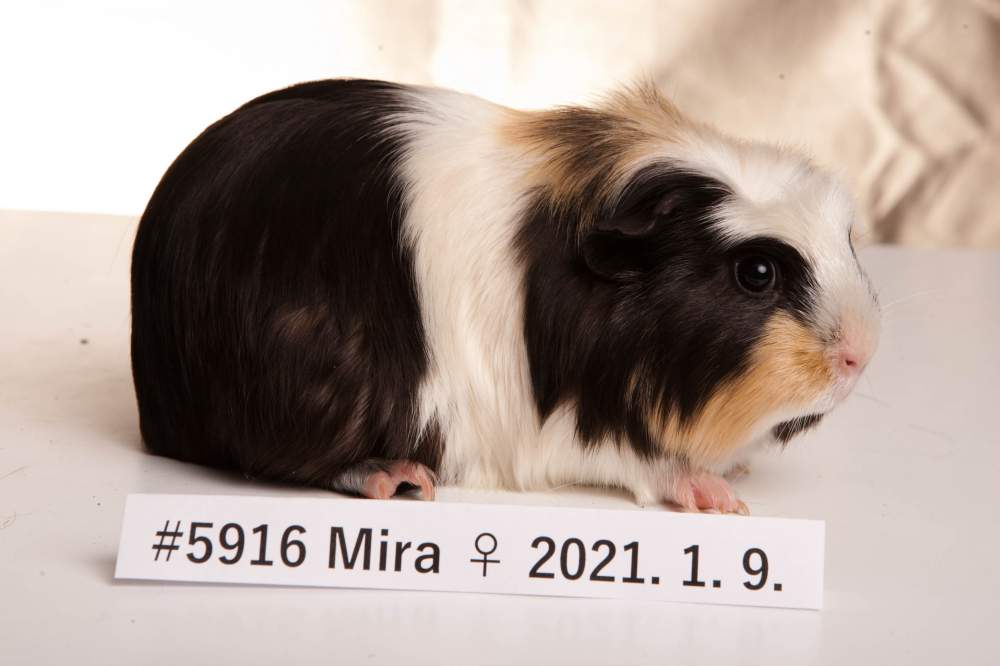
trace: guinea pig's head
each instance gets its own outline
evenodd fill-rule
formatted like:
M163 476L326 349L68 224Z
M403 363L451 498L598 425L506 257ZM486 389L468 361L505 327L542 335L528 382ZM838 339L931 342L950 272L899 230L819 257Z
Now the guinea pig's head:
M529 266L526 329L533 381L542 413L565 401L575 403L579 432L585 439L626 438L643 453L670 452L703 466L723 465L744 446L764 440L784 442L813 424L849 394L874 352L880 327L876 296L856 256L851 237L855 219L852 199L834 178L791 151L732 139L686 120L661 98L640 96L603 127L576 128L566 115L549 151L548 186L539 188L534 223L571 229L565 248L545 248L544 235L529 222L521 244L539 260ZM580 131L612 138L575 143L571 137ZM577 118L585 127L593 118Z

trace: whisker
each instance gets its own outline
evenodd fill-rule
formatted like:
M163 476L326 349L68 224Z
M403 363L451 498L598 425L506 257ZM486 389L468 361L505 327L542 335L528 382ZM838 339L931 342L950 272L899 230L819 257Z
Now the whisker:
M933 290L927 290L914 293L904 297L902 297L891 302L881 306L881 310L885 312L894 307L918 297L937 294L945 293L945 290L941 289L935 289Z
M852 395L868 400L885 407L889 407L891 405L887 402L872 395L869 395L859 391L854 391Z

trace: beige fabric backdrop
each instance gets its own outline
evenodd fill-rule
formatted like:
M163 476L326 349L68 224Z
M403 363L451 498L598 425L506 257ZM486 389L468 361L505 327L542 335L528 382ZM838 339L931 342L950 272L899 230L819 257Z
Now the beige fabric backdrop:
M361 47L357 69L397 80L431 83L467 90L504 103L528 107L583 100L638 75L650 76L687 111L733 133L805 147L821 163L838 171L857 194L874 239L920 245L968 245L1000 247L1000 2L994 0L828 1L728 0L638 0L573 2L566 0L512 0L498 2L377 0L353 6Z

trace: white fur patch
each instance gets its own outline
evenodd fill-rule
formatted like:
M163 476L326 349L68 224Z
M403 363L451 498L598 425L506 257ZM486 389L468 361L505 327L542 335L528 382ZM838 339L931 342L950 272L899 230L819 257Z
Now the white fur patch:
M437 420L446 443L440 474L445 482L487 487L517 487L522 485L515 474L515 461L536 447L538 428L523 337L523 270L517 265L512 247L523 202L518 187L517 157L497 139L495 131L504 113L502 108L472 97L442 90L416 89L407 101L419 109L399 117L408 139L402 174L408 185L405 236L412 249L424 326L429 348L429 372L419 392L422 425Z

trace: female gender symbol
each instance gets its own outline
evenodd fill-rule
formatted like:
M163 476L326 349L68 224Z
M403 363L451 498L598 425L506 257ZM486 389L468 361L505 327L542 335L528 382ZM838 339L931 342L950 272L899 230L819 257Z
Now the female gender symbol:
M490 563L499 563L500 559L490 559L486 557L496 551L498 544L496 537L492 534L488 532L483 532L476 537L475 544L475 549L482 557L481 559L471 558L470 562L483 564L483 571L482 576L485 577L487 573L487 565Z

